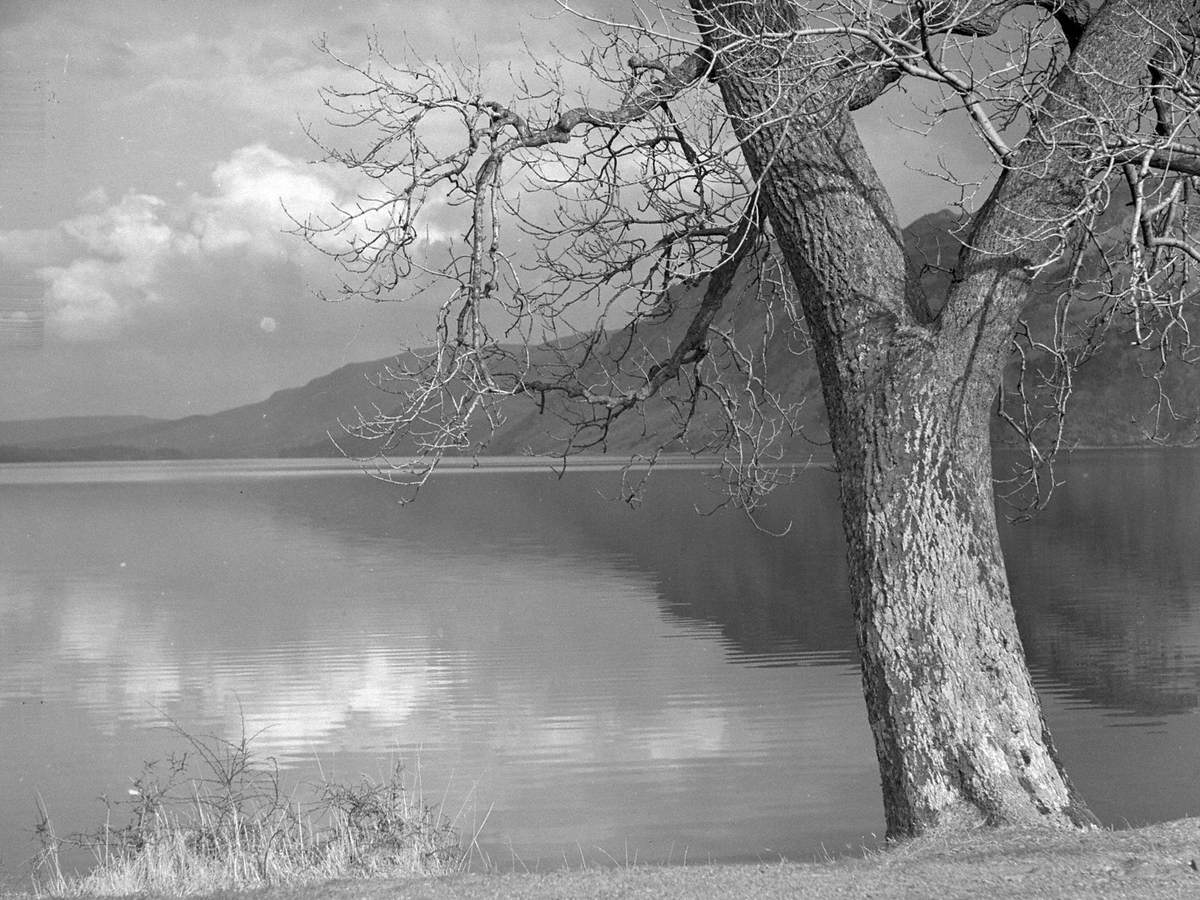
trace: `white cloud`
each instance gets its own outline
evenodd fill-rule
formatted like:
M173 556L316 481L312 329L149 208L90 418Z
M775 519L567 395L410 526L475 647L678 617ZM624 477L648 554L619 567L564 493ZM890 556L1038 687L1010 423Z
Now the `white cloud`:
M45 297L48 310L47 324L59 335L69 340L86 340L110 337L119 331L123 321L136 306L146 304L155 295L136 279L131 278L121 263L107 264L102 260L87 258L75 262L64 268L47 268L39 272L49 281ZM140 261L131 268L140 268Z
M291 159L261 144L240 148L214 169L212 176L215 193L210 196L192 196L191 234L198 242L199 251L210 253L240 248L260 253L287 256L295 252L301 243L287 230L294 225L288 216L301 221L311 216L328 214L334 204L345 199L348 193L345 176L328 166L310 166Z
M69 340L84 340L110 337L119 330L124 320L139 308L156 304L161 298L154 288L157 265L172 245L172 229L162 221L164 202L155 197L141 194L129 194L113 205L101 190L84 199L89 211L60 224L60 232L82 251L75 259L64 265L43 267L37 272L46 282L47 321L52 331Z
M61 224L62 230L70 237L76 240L91 254L109 259L148 260L171 243L171 228L160 219L165 203L157 197L144 194L131 193L126 195L116 204L111 203L106 192L99 188L87 196L82 203L91 210Z
M101 340L113 337L148 312L178 310L187 302L179 288L179 271L210 273L242 267L245 274L252 263L281 263L301 268L310 263L331 266L292 232L295 220L328 215L335 204L347 204L355 194L354 175L329 165L312 165L286 156L261 143L238 149L213 169L211 192L192 194L175 203L145 193L129 193L114 201L100 189L82 200L83 211L49 231L0 231L0 255L18 267L33 271L45 282L47 325L52 335L68 341ZM362 229L323 238L324 250L338 249ZM262 331L273 332L278 319L269 316L259 319Z

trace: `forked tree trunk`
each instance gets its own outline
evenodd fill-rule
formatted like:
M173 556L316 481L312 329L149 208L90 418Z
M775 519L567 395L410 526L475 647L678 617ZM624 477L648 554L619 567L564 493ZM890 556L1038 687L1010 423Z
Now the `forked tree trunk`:
M774 1L691 0L698 24L714 58L714 73L783 257L797 286L817 360L840 479L852 599L862 660L865 697L880 767L888 835L897 837L972 824L1036 823L1061 829L1095 821L1074 792L1060 766L1031 681L1014 618L995 521L988 422L1018 308L1027 295L1028 278L1019 260L991 254L955 290L973 290L937 321L910 295L902 235L889 197L862 147L835 74L824 85L803 44L786 38L803 23L795 6ZM780 35L775 44L754 35Z
M1063 773L1041 713L1016 627L994 518L988 411L999 385L1014 327L1029 297L1030 268L1045 261L1085 196L1073 147L1090 147L1108 119L1136 133L1142 86L1151 57L1195 7L1193 0L1106 0L1091 14L1065 66L1051 79L1035 126L1013 155L976 220L942 308L936 316L910 292L897 215L856 133L848 108L863 86L839 74L839 60L821 57L821 46L795 36L809 24L804 5L784 0L690 0L697 25L712 58L712 70L780 249L797 287L818 364L840 478L852 597L862 658L865 694L880 766L889 836L902 836L970 823L1036 823L1065 828L1094 821Z
M861 228L849 235L838 223L865 221L843 201L827 200L816 216L786 203L786 193L768 201L779 243L801 290L809 292L808 322L820 368L840 480L843 524L848 543L851 596L863 669L865 699L880 768L888 836L904 837L939 828L1024 823L1069 828L1095 821L1074 792L1058 760L1029 675L1012 608L995 518L988 421L999 378L995 357L982 345L1007 343L1007 333L978 342L968 351L935 339L898 308L905 275L898 244L888 245L888 231ZM816 277L808 258L833 258L840 249L859 261L840 276L826 268ZM843 146L829 157L845 159L854 149ZM858 279L854 288L837 282Z
M868 290L885 300L882 316L897 325L879 329L869 313L859 328L819 309L857 305L845 286L829 281L813 293L817 345L840 469L854 608L863 661L865 695L880 764L889 834L905 835L964 822L1084 825L1095 821L1063 774L1030 678L1015 623L995 521L988 424L1016 320L1029 299L1029 268L1053 252L1055 225L1039 231L1036 223L1067 222L1084 195L1077 162L1065 147L1092 139L1083 110L1134 121L1149 58L1194 5L1182 0L1108 0L1094 13L1070 59L1052 83L1037 128L1008 166L979 215L939 319L926 323L913 303L903 310L874 284ZM809 131L797 145L795 163L813 151L845 165L834 191L869 198L839 224L827 205L819 214L825 224L800 237L779 239L799 260L849 228L852 241L893 220L847 116L842 117L844 131L825 150ZM867 246L859 251L894 278L896 265ZM781 234L796 233L781 207ZM857 301L859 307L878 308L879 300Z

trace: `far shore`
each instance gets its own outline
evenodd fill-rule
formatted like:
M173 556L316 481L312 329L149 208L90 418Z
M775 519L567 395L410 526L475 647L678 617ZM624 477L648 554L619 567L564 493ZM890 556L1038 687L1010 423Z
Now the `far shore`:
M122 454L127 448L93 448L78 455L60 455L50 451L0 446L0 467L25 468L47 467L65 469L75 466L98 465L116 467L138 464L185 468L189 466L250 466L258 469L272 467L282 468L360 471L390 467L383 458L360 458L337 455L215 456ZM697 455L684 452L663 452L651 458L628 450L599 454L571 454L566 459L553 453L487 454L449 454L438 460L439 468L446 471L509 469L587 470L655 467L665 469L716 469L723 463L719 455ZM1197 449L1195 445L1156 445L1149 442L1132 444L1079 444L1060 450L1058 462L1068 462L1074 453L1136 452L1149 450L1187 452ZM784 457L771 463L782 470L832 467L835 460L827 447L808 454ZM1018 455L1028 452L1022 446L1009 444L993 444L993 454ZM406 469L412 464L408 456L401 453L389 461L398 469Z
M764 862L760 864L604 867L565 871L470 874L399 880L351 880L210 895L227 900L452 900L582 898L687 898L691 900L797 898L935 898L939 900L958 898L1200 898L1200 817L1118 831L1048 832L1036 829L980 829L965 835L924 837L863 858L849 858L816 863ZM17 900L30 895L0 893L0 900Z

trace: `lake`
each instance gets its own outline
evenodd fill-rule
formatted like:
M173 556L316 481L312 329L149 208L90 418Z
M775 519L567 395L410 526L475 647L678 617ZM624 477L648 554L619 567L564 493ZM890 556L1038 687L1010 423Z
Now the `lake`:
M788 535L774 538L737 513L694 514L716 500L698 467L658 470L638 510L613 501L620 474L593 464L554 479L543 465L490 465L440 474L414 505L400 506L398 492L338 462L232 462L0 465L0 866L9 880L22 876L40 795L59 833L94 828L106 815L100 795L122 798L144 762L185 748L164 724L168 716L193 733L236 738L243 726L292 779L379 777L400 759L469 834L482 823L479 845L502 870L600 861L801 859L874 845L883 826L877 772L860 692L833 475L814 467L773 497L759 524ZM1018 618L1052 732L1076 785L1105 823L1137 823L1200 814L1200 454L1151 450L1079 453L1059 471L1068 480L1035 522L1002 526Z

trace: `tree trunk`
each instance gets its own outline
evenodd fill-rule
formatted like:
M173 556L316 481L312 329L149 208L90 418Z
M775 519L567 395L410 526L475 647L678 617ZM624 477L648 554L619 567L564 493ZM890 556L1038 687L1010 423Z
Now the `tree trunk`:
M1049 81L1044 103L977 217L940 312L935 316L909 289L901 233L892 204L859 140L848 106L860 102L863 84L820 44L799 35L807 24L804 5L784 0L690 0L695 20L713 61L712 70L779 247L796 284L817 359L837 464L866 701L881 771L888 835L900 836L971 823L1038 823L1058 828L1094 822L1063 773L1041 713L1014 620L995 521L988 424L1015 325L1029 299L1032 270L1052 257L1087 202L1079 158L1111 131L1136 133L1147 64L1196 6L1192 0L1105 0L1089 19L1066 63Z
M910 319L889 336L885 365L848 366L835 389L842 397L835 433L851 573L851 589L863 661L864 687L881 769L889 835L905 835L960 822L1084 825L1096 821L1071 789L1044 723L1015 624L995 521L988 424L1015 323L1029 300L1030 270L1053 254L1085 202L1079 162L1069 147L1090 145L1107 126L1136 132L1141 85L1151 57L1194 6L1183 0L1108 0L1095 12L1065 67L1054 77L1042 112L977 217L941 315L923 334ZM850 336L844 330L827 347L836 358ZM872 351L859 346L857 357L871 359ZM822 302L840 302L829 292Z
M1094 821L1074 792L1058 760L1028 672L1011 605L994 513L988 429L989 394L979 390L964 404L961 375L945 369L946 360L931 355L920 365L905 369L849 408L839 430L847 437L838 448L844 523L848 544L851 595L862 662L865 697L880 766L888 835L908 836L934 828L984 824L1034 823L1060 827L1078 826Z
M795 6L766 0L756 3L692 0L697 22L715 60L713 73L759 191L777 243L796 283L818 364L840 478L844 528L848 541L851 596L862 660L865 696L880 767L888 836L897 837L972 824L1034 823L1068 828L1095 821L1075 794L1060 766L1028 672L1011 605L993 506L988 420L1015 318L970 313L956 333L942 327L910 296L901 233L890 200L863 149L847 108L848 90L833 77L821 84L803 43L786 38L797 27ZM1024 291L1029 278L1009 267L979 289ZM781 34L778 44L740 36ZM975 310L990 310L992 295Z

